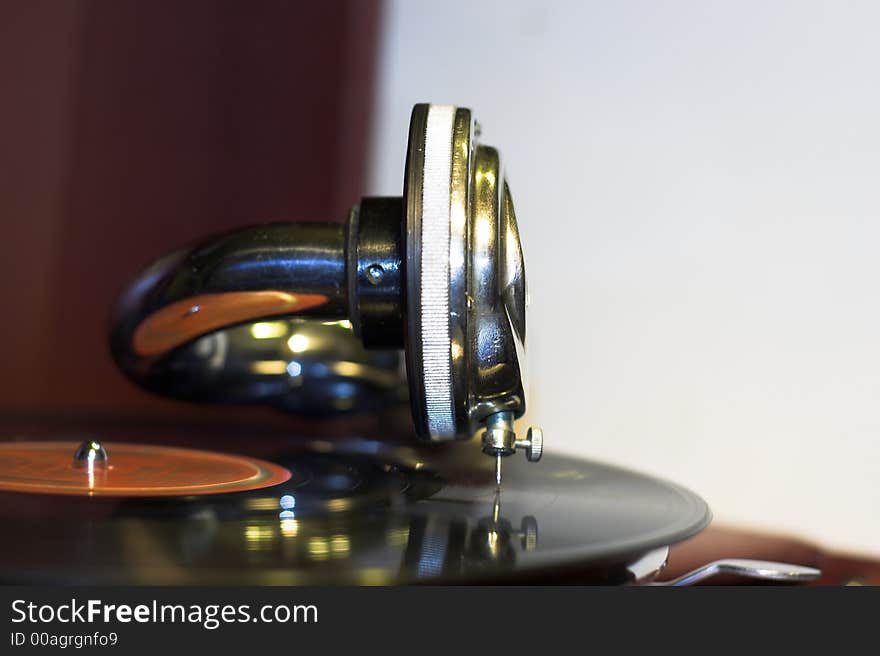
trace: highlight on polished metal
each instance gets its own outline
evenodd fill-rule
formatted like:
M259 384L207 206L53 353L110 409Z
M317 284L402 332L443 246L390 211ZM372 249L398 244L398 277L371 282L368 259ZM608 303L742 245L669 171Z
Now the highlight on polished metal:
M122 294L115 312L110 346L117 365L134 381L153 392L181 399L206 402L271 404L291 412L329 415L375 409L409 398L416 436L425 441L444 442L469 439L483 427L483 452L496 458L500 484L500 460L521 448L533 463L541 458L543 439L540 430L531 430L526 440L517 439L513 422L525 413L526 280L524 262L512 198L497 149L480 143L471 110L460 106L419 104L412 111L402 197L364 198L351 210L346 223L284 223L240 229L165 256L143 271ZM398 364L401 349L406 360L406 381Z
M73 463L75 467L86 469L90 471L96 469L106 469L109 465L109 456L106 450L100 442L91 438L82 442L77 448L73 455Z
M652 584L662 586L687 586L692 585L717 575L728 574L751 579L779 582L807 582L817 580L821 575L821 570L815 568L799 565L777 562L746 559L725 559L712 562L670 581Z

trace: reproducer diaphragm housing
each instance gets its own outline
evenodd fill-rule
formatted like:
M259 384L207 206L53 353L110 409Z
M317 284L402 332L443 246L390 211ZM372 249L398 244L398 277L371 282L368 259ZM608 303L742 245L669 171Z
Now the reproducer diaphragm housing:
M539 430L518 441L512 423L525 412L526 281L524 263L513 203L498 149L481 143L470 109L448 105L419 104L412 112L402 198L365 198L351 210L347 223L286 223L255 226L220 235L162 257L141 273L123 293L115 310L110 348L118 365L135 383L162 395L201 402L271 404L293 412L324 415L372 409L404 397L397 353L405 351L407 392L417 436L423 440L439 442L467 439L484 426L483 451L499 458L523 447L531 461L540 458L542 443Z

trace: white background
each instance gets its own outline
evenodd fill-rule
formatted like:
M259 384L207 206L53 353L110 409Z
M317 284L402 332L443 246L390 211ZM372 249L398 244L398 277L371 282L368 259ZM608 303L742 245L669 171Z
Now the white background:
M719 521L789 533L842 549L880 554L880 175L880 2L671 2L397 1L387 5L372 158L371 193L400 194L410 107L419 100L472 106L483 127L483 140L502 149L523 236L531 298L529 329L532 381L528 420L543 426L549 449L619 463L681 482L706 497Z

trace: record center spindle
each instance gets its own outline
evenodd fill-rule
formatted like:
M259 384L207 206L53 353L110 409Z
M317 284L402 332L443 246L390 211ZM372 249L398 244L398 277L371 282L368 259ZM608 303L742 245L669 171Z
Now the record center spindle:
M109 465L109 456L106 450L100 442L92 439L83 441L76 450L73 456L73 466L90 470L99 469L106 469Z

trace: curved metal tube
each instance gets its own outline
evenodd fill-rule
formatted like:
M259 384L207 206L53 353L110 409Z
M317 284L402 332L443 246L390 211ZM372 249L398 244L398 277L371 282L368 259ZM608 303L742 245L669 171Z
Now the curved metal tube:
M335 224L288 223L258 226L229 233L159 259L135 278L119 299L113 315L110 350L118 366L139 385L165 395L196 400L214 400L212 380L232 359L247 363L264 361L267 343L249 329L253 323L264 319L297 316L328 320L345 319L348 310L345 251L346 226ZM244 397L264 398L266 390L255 389Z

